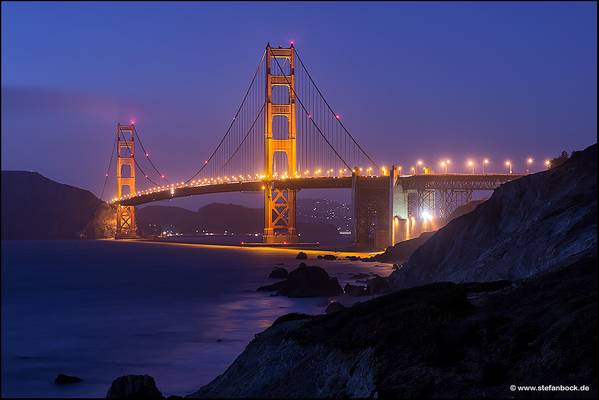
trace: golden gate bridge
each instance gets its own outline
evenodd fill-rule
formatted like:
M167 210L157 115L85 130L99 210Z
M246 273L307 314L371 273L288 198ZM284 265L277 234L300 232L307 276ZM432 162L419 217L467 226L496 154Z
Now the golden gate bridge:
M473 190L491 190L523 175L508 173L459 174L446 172L436 174L427 169L420 175L413 166L409 175L402 174L401 167L392 166L388 169L377 164L349 131L316 84L293 44L284 48L267 45L239 107L215 149L200 163L196 172L186 180L171 183L152 160L142 141L134 122L118 125L101 195L103 196L116 153L116 196L110 202L115 208L117 219L116 238L137 238L135 206L156 201L201 194L250 191L264 193L264 223L263 242L289 244L299 242L299 234L296 229L296 193L302 189L346 188L352 191L354 239L358 246L382 248L404 239L401 234L412 219L430 215L445 217L458 207L472 199ZM140 191L137 187L137 172L150 186ZM136 142L141 147L143 167L136 157Z

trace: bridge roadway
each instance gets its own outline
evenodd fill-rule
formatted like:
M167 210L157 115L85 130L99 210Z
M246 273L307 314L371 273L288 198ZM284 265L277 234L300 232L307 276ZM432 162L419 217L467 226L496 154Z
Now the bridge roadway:
M474 174L438 173L432 174L403 175L398 177L398 182L404 190L449 190L453 189L472 190L493 190L504 183L520 177L524 174ZM134 206L152 202L196 195L235 192L258 192L264 190L266 182L259 180L257 181L243 181L213 184L189 185L179 185L167 186L160 190L142 191L133 196L116 199L112 204L130 205ZM330 189L341 188L352 189L353 176L343 176L341 177L312 177L272 180L275 189ZM377 187L385 187L389 185L389 176L356 176L362 185Z

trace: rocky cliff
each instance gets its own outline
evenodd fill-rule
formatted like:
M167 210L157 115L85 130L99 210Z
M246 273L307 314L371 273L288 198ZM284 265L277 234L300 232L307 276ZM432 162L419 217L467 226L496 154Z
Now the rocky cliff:
M557 167L521 178L503 185L494 192L490 199L482 203L471 212L455 219L438 231L413 253L404 266L391 275L390 280L394 288L405 288L437 281L485 281L503 279L513 280L527 277L583 257L596 250L597 242L597 144L582 151L574 152L569 160Z

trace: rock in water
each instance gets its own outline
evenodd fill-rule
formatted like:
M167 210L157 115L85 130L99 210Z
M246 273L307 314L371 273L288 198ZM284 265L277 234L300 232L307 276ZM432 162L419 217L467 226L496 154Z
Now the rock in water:
M323 256L323 259L328 260L337 260L337 256L331 254L327 254Z
M344 287L344 292L349 295L352 296L362 296L367 295L366 286L354 285L347 283Z
M275 267L268 277L270 278L279 279L283 279L287 278L288 274L288 271L284 268L279 267Z
M325 312L326 314L330 314L336 312L346 309L346 307L340 303L338 302L332 302L326 307Z
M75 376L71 376L63 374L58 374L56 378L55 379L55 384L71 384L80 382L83 380L80 378Z
M164 397L161 392L157 388L154 379L148 375L126 375L118 378L113 381L106 398L111 399L163 399Z
M372 295L385 294L390 292L391 288L389 283L387 279L379 276L367 281L367 286L366 291L368 295Z
M301 251L297 254L296 259L306 259L308 258L306 253Z
M276 291L280 294L290 297L314 297L335 296L343 293L337 279L330 277L325 270L317 266L302 266L290 272L286 280L275 284L261 287L256 290L261 291Z

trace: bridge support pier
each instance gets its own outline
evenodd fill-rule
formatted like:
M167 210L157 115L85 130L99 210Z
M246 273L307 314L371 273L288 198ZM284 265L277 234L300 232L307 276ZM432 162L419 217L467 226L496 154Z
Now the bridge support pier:
M264 136L265 172L269 180L274 178L274 157L277 152L285 155L287 166L285 173L292 177L297 174L296 155L296 123L295 58L293 46L289 48L272 48L267 44L266 53L266 83ZM265 198L264 207L264 224L263 243L298 243L298 237L296 226L296 191L292 189L275 189L271 182L265 186L264 194ZM287 119L287 131L284 137L273 137L273 118L278 116ZM286 89L288 96L288 103L273 103L272 86L281 86ZM280 59L289 66L289 72L283 71L278 59Z
M117 198L121 198L124 195L136 193L135 184L135 162L134 158L135 150L134 144L135 128L133 124L128 125L118 124L116 133L117 137L117 169L116 167ZM117 221L115 239L128 238L138 238L134 206L126 206L118 204L116 209Z
M392 233L390 232L391 222L389 217L390 213L390 185L381 185L377 181L354 172L352 175L352 193L354 242L357 247L367 249L377 249L386 248L389 244Z

